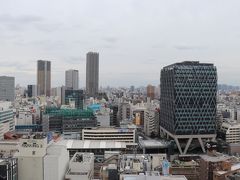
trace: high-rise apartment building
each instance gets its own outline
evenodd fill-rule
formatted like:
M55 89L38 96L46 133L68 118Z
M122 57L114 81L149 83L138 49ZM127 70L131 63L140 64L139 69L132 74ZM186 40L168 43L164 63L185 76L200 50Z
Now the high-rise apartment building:
M65 73L65 85L66 89L70 89L75 90L79 89L79 74L78 70L74 70L70 69L72 70L67 70Z
M155 97L155 86L149 85L147 87L147 97L149 97L152 101Z
M217 84L217 72L216 68L213 64L201 63L197 61L187 61L175 64L164 67L161 72L161 77L160 114L160 131L166 133L175 140L181 154L185 154L187 151L189 146L194 138L198 139L203 151L205 151L202 140L202 138L214 139L216 136L216 106ZM186 147L184 151L181 150L178 139L184 139L188 139Z
M86 90L87 95L92 96L94 96L93 97L97 95L99 86L99 53L93 52L88 52L86 56Z
M49 61L38 60L37 63L37 81L38 91L38 95L43 95L50 96L51 90L51 62Z
M14 101L15 97L15 78L13 77L4 76L0 76L0 101Z

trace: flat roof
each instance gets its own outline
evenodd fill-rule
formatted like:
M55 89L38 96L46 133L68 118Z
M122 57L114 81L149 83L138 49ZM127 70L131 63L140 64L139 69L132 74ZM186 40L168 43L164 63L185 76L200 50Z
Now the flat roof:
M98 141L94 140L61 140L57 142L56 141L56 145L64 145L68 148L66 149L125 149L126 147L126 143L124 142L106 141L102 140Z
M214 156L204 155L200 155L201 158L206 161L212 162L216 162L225 161L231 159L231 157L227 155L222 155Z
M150 140L140 140L139 143L142 148L164 148L168 146L168 144L166 142L152 139Z

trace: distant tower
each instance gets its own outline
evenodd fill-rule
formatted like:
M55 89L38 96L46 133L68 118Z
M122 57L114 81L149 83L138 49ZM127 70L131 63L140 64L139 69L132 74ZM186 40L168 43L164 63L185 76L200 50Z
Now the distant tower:
M147 97L149 97L152 101L155 97L155 86L149 85L147 87Z
M88 52L86 56L86 90L87 95L88 95L93 97L97 95L99 86L99 53L93 52Z
M51 88L51 62L49 61L38 60L37 63L37 81L38 91L38 95L43 95L50 96Z
M4 76L0 76L0 101L14 101L15 97L15 78L13 77Z
M79 89L79 74L78 70L67 70L65 73L65 83L66 89L70 89L75 90Z

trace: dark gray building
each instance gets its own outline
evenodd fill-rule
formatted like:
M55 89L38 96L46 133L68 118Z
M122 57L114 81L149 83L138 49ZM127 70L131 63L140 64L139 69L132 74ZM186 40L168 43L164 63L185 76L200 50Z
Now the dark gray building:
M204 63L200 63L197 61L185 61L185 62L173 64L165 67L161 70L161 76L160 81L161 85L160 108L160 122L161 130L165 131L171 136L175 138L190 138L190 142L188 142L189 146L193 138L203 138L205 137L214 138L216 133L216 106L217 84L217 72L216 67L212 64Z
M83 90L71 90L67 89L66 91L65 89L65 104L68 105L69 105L70 100L71 101L74 101L75 103L75 108L79 109L83 109L83 105L84 97Z
M28 97L33 97L37 96L37 86L35 85L28 85L27 90Z
M51 90L51 63L50 61L38 60L37 63L37 83L38 91L38 95L43 95L50 96Z
M86 56L86 90L87 95L90 96L95 97L97 95L99 87L99 53L93 52L88 52Z
M0 76L0 101L14 101L15 97L15 78L13 77L4 76Z

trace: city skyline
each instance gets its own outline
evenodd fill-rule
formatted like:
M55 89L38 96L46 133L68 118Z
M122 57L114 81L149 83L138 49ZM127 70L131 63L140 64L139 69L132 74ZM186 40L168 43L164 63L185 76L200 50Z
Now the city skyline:
M99 86L128 86L133 85L137 86L151 84L155 85L159 84L160 69L166 65L181 61L196 61L213 63L217 66L219 74L219 82L234 85L240 85L238 60L240 56L238 52L240 32L240 27L236 20L240 15L240 1L207 1L195 2L187 0L170 2L153 0L151 4L147 1L119 1L115 2L107 1L74 1L70 3L63 0L58 2L56 8L53 2L44 1L34 2L25 0L21 1L0 1L0 41L0 61L2 65L0 69L1 75L12 76L16 77L16 84L26 85L31 84L36 84L36 60L43 59L51 60L52 64L56 66L52 69L52 87L64 85L64 72L68 69L79 69L80 89L86 84L85 79L85 54L90 51L97 51L101 56L99 76L100 76Z

